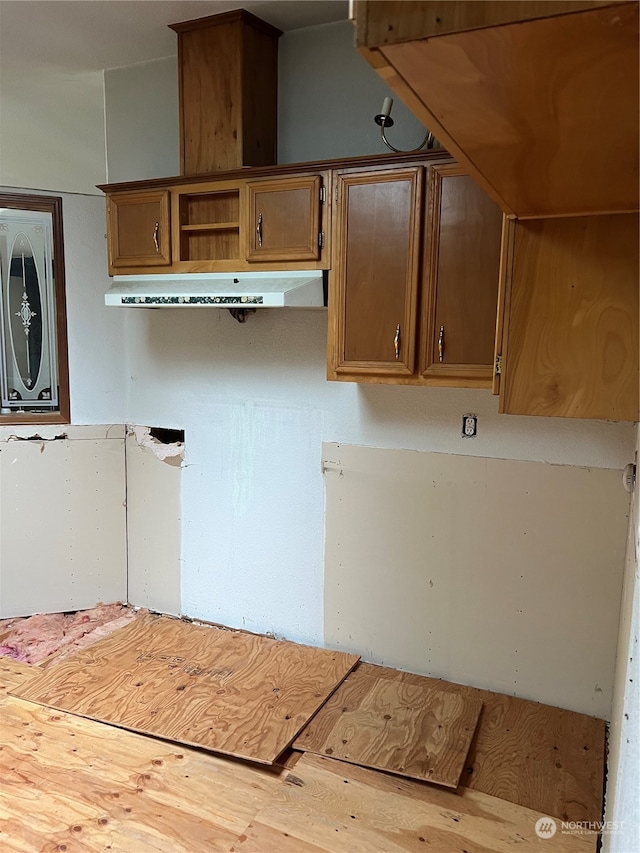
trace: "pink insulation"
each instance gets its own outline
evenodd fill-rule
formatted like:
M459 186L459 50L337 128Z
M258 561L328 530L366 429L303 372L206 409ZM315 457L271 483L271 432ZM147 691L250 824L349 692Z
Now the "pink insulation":
M119 603L106 605L99 605L92 609L71 614L38 614L30 617L0 620L0 655L8 656L20 661L35 664L40 662L57 652L56 660L68 656L79 649L87 646L129 623L142 611L135 611Z

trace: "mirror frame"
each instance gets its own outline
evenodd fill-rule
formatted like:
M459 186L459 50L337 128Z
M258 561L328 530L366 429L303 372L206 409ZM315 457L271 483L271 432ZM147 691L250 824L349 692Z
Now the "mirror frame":
M66 300L64 249L62 209L62 198L57 196L47 196L28 194L0 193L0 207L18 210L27 210L48 213L52 215L52 243L54 288L56 321L56 343L59 410L52 412L13 412L0 415L0 425L27 424L70 423L70 408Z

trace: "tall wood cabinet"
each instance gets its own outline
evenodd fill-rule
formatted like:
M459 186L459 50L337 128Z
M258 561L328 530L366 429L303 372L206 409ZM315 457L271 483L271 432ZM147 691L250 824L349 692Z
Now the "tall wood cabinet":
M429 211L425 244L424 296L423 301L421 355L421 376L443 384L464 384L475 381L488 383L493 373L494 345L503 215L497 206L456 163L431 166L428 200Z
M178 35L178 57L180 128L181 174L193 176L245 166L269 165L276 162L277 138L277 90L278 40L282 32L242 8L220 14L174 24L170 26Z
M420 239L424 175L422 167L378 172L357 172L338 173L335 177L336 209L334 235L335 260L330 304L332 360L338 378L377 375L392 377L410 377L414 374L420 253Z
M490 387L492 375L502 224L502 213L456 164L446 163L377 172L368 171L338 173L336 185L337 202L334 214L334 257L329 326L329 378L410 384Z

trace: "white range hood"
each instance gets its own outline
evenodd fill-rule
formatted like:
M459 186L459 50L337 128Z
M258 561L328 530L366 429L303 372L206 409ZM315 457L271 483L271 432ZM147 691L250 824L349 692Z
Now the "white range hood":
M135 307L207 307L237 309L248 309L274 307L322 308L325 304L322 270L307 271L181 274L136 275L114 276L112 286L105 295L106 306Z

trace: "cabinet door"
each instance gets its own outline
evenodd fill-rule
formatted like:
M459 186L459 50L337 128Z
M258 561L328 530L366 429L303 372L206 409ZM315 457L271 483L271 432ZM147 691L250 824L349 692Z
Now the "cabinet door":
M114 269L126 267L141 267L167 265L171 263L169 213L169 190L158 190L156 191L119 193L107 196L109 260L110 267Z
M498 207L456 163L432 167L430 184L425 263L427 280L423 298L422 375L442 384L455 385L490 385L493 367L502 225L502 213Z
M308 178L281 179L274 181L252 181L247 183L249 201L248 205L249 215L248 232L249 246L247 254L247 261L275 261L318 260L322 243L320 230L321 186L321 177L315 176Z
M639 417L639 313L638 214L611 214L521 221L516 223L510 286L507 290L503 340L500 409L501 413L637 421Z
M330 368L338 374L364 374L409 377L414 374L423 176L423 167L379 172L337 173L337 210L335 214L333 280L329 303L330 321Z

